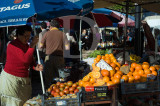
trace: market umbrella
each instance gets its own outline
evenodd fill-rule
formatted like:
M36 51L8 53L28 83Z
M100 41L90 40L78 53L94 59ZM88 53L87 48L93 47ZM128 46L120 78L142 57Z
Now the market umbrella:
M121 20L118 24L119 27L124 27L125 26L125 22L126 18L125 20L126 14L115 11L113 11L114 13L115 14L121 17L122 17L122 22ZM128 26L135 26L135 17L134 16L128 15L127 27Z
M36 16L36 19L39 20L47 20L52 19L56 17L64 16L69 15L76 15L81 13L82 15L87 13L93 9L93 0L14 0L16 1L10 0L5 0L0 2L0 27L10 26L21 25L25 25L29 17ZM41 71L40 73L43 93L45 93L43 80L42 73ZM40 63L38 48L37 51L38 63ZM33 24L34 31L35 33L35 29ZM33 22L34 24L34 19Z
M93 9L93 0L14 0L16 1L10 0L4 0L0 2L0 27L18 25L25 25L28 18L35 15L37 20L45 20L52 19L56 17L64 16L69 15L76 15L80 13L80 11L82 15L87 13Z

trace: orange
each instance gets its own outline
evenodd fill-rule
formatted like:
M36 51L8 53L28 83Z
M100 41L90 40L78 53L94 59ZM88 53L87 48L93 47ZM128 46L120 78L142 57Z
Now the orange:
M133 68L135 68L137 64L138 63L132 63L131 66Z
M119 67L115 67L115 70L118 71L121 69Z
M120 83L120 79L118 78L114 78L112 82L115 84L119 84Z
M111 81L113 81L114 77L111 77Z
M115 63L120 69L121 65L121 64L117 62Z
M103 81L107 83L108 82L110 81L110 78L106 76L104 78L103 76Z
M118 62L117 61L115 58L111 61L114 63Z
M89 80L90 83L95 83L95 78L90 78L90 82Z
M84 83L84 81L80 80L79 81L79 86L81 86L82 87Z
M105 54L105 57L109 57L109 54Z
M145 69L149 69L149 64L142 64L142 68Z
M109 81L108 83L107 81L107 86L111 86L115 84L111 81Z
M93 72L93 77L96 78L100 78L101 75L100 72Z
M96 55L98 56L96 57L101 59L102 56L100 55Z
M133 67L130 67L130 71L133 72L135 71Z
M122 79L126 82L128 82L129 78L127 75L124 75L120 78Z
M93 63L92 66L92 68L96 67L96 63Z
M111 73L107 70L104 69L102 70L101 71L102 76L109 76L110 74Z
M90 86L91 86L93 85L89 82L84 82L83 85L83 87Z
M117 65L116 64L112 62L111 64L110 62L110 66L113 68L115 68Z
M137 80L140 81L141 76L139 75L135 75L134 78L136 82Z
M144 73L144 71L143 70L139 70L138 73L141 77Z
M148 62L144 62L141 64L148 64L149 66L149 63Z
M154 66L150 66L149 70L150 69L152 71L156 71L156 68Z
M86 81L86 82L90 80L90 78L87 74L87 76L83 77L82 81Z
M109 64L111 64L111 60L109 59L105 59L105 62Z
M89 72L91 73L87 74L91 77L93 77L93 72Z
M94 71L99 72L100 71L100 67L95 66L97 67L94 68Z
M96 83L94 83L93 86L98 86L98 84Z
M106 82L102 80L104 79L97 79L96 84L97 82L98 86L103 86L105 83Z
M132 71L131 73L130 71L127 75L128 77L133 75Z
M160 68L160 66L158 65L153 66L157 69L155 70L159 70Z
M105 60L105 56L102 56L102 59Z
M152 74L154 75L157 76L157 72L156 71L152 71L151 75Z
M109 57L113 57L115 56L111 53L110 52Z
M151 74L151 73L150 69L145 69L144 72L146 74Z
M117 73L114 75L114 79L115 78L121 79L121 75Z
M113 77L115 73L115 71L114 70L110 70L110 77Z
M134 73L133 71L133 76L138 75L138 72L136 70Z
M133 83L134 81L134 77L133 76L129 76L128 84L129 83Z
M94 63L98 63L100 60L101 59L95 58L94 61Z
M137 64L135 68L135 70L142 70L142 66L139 64Z
M118 71L116 72L122 76L123 74L123 72L122 71Z

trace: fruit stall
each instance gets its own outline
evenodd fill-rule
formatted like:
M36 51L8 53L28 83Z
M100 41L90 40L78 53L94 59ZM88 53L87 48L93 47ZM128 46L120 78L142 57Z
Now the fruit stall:
M42 106L79 106L99 104L105 104L109 103L113 106L117 106L118 102L122 104L127 106L130 99L129 97L134 97L148 95L150 98L160 93L160 82L159 73L160 65L151 65L147 62L145 62L139 63L140 57L137 56L132 54L130 55L130 59L131 59L130 63L122 65L118 62L115 56L111 53L107 53L107 54L98 55L95 57L91 66L92 67L87 70L81 69L83 70L81 74L80 73L76 75L77 72L72 74L67 75L75 78L77 79L68 78L70 79L65 79L65 75L63 81L58 81L50 85L50 86L47 90L46 94L41 95L40 99L41 103ZM84 66L84 63L83 62L80 64ZM79 75L80 74L79 78L77 75Z

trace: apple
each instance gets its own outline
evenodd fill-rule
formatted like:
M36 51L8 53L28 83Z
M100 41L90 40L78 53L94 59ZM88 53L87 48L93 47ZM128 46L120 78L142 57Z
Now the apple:
M77 84L75 83L71 86L75 88L77 87Z
M72 86L73 82L72 81L68 81L67 84L68 86Z
M68 89L70 90L68 91L73 92L75 88L73 87L72 87Z
M79 89L75 89L74 92L74 93L78 93L79 91Z
M65 89L63 88L59 88L60 91L63 91Z
M66 89L63 91L65 94L69 94L69 90Z
M60 88L64 88L65 86L62 82L60 85Z
M82 88L80 86L76 86L78 87L76 88L80 90Z
M61 91L58 89L58 88L54 91L58 93Z
M56 93L53 89L51 92L52 97L53 95L54 97L54 93Z
M69 86L65 86L65 89L69 89Z
M59 94L61 95L59 96L63 96L64 94L64 92L62 90Z

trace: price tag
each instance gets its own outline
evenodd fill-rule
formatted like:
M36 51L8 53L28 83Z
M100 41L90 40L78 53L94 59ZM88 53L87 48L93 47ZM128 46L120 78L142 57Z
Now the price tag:
M113 70L111 66L102 59L96 64L98 66L96 67L100 67L103 71L103 69L109 70L107 71Z
M107 92L107 86L102 87L104 86L100 87L94 87L94 91L98 91L102 92L103 91Z
M68 104L67 103L66 101L58 101L57 100L56 105L60 106L63 105L63 106Z
M146 84L136 84L136 89L146 89L147 88Z

